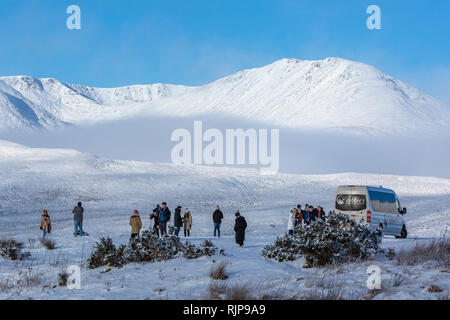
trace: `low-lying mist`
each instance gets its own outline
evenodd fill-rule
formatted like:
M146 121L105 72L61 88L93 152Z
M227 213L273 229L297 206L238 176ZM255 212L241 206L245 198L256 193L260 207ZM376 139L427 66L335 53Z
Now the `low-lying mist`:
M280 129L280 171L285 173L308 174L321 174L350 172L405 175L432 176L450 178L450 133L443 133L439 136L421 136L420 134L399 136L385 135L370 136L343 132L331 132L323 130L307 131ZM72 127L47 131L42 129L29 132L21 132L11 131L0 133L0 139L11 141L32 147L53 148L69 148L93 154L103 158L155 162L171 162L171 150L177 144L171 141L172 132L180 127L189 130L193 136L194 120L203 120L203 130L217 128L225 134L225 129L276 129L260 123L239 120L232 118L199 116L194 118L150 118L131 119L101 124Z

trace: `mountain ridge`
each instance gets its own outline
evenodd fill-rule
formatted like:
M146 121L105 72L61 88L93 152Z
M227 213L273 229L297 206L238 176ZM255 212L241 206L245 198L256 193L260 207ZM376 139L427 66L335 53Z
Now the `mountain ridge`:
M165 84L134 85L115 88L99 88L65 83L53 78L35 78L28 76L18 76L0 77L0 128L51 128L74 124L95 123L139 116L165 116L192 117L206 115L227 115L293 129L313 129L382 132L386 133L446 129L450 128L450 106L368 65L339 58L327 58L323 60L282 59L263 67L243 70L202 86L188 86Z

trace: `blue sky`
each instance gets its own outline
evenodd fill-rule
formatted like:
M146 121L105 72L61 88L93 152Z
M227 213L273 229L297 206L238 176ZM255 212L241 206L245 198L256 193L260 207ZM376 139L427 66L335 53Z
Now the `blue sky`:
M245 68L262 66L284 57L303 59L318 59L335 56L371 64L383 71L443 100L450 104L450 0L422 0L369 1L357 0L282 0L276 1L254 0L186 0L182 1L116 0L2 0L0 6L0 75L14 75L23 74L39 77L53 77L66 82L103 87L160 82L191 85L204 84ZM366 26L366 8L373 3L380 6L382 14L382 30L368 30ZM74 3L82 9L82 30L68 30L66 26L66 8Z

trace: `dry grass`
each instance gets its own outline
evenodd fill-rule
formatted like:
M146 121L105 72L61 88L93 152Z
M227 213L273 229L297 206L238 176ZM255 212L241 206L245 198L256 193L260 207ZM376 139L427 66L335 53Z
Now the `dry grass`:
M210 272L210 278L212 278L214 280L225 280L229 278L229 277L227 273L228 262L222 261L221 263L212 266Z
M413 248L400 250L397 256L397 263L400 265L416 266L416 265L430 261L436 261L439 265L448 269L450 268L450 239L445 238L438 240L433 240L432 242L422 243L417 242Z
M250 300L254 300L255 298L252 294L253 290L252 289L248 284L244 283L245 284L237 284L230 287L227 287L225 293L225 300L232 300L239 301Z
M56 244L55 240L52 240L47 238L43 238L42 240L41 238L41 244L49 250L54 250L56 246Z

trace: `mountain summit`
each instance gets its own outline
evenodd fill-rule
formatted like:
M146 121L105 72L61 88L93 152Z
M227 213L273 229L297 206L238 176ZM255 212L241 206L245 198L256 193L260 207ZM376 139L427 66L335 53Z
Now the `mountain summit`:
M425 130L430 131L450 128L450 107L442 102L383 73L371 66L338 58L328 58L320 61L308 61L292 59L283 59L264 67L245 70L200 87L192 87L163 84L142 85L105 89L66 84L54 79L36 79L28 76L0 77L0 128L32 128L39 127L50 128L73 124L92 123L146 115L175 116L180 117L210 115L222 115L263 122L271 126L298 129L353 130L363 132L387 133Z

